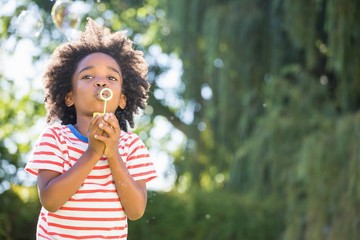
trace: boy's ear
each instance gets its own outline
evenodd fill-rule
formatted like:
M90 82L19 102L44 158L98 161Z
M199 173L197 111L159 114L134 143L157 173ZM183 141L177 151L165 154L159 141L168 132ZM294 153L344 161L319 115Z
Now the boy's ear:
M72 106L74 103L72 99L72 92L70 92L66 95L65 100L65 105L68 107Z
M126 100L127 100L125 95L121 93L120 99L119 102L119 106L121 109L125 109L126 105Z

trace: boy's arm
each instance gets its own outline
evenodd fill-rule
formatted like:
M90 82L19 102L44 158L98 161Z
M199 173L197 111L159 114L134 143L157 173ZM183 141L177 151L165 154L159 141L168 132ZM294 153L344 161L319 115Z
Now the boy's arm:
M108 159L113 178L115 183L116 189L122 205L127 216L131 220L136 220L142 217L145 211L147 203L147 196L146 181L144 180L135 181L132 176L131 176L119 154L116 158Z
M38 170L38 185L40 200L44 208L51 212L55 212L69 200L73 196L83 183L86 178L101 157L104 152L105 147L104 143L95 139L94 136L97 133L104 134L104 132L99 130L98 126L101 121L99 117L94 117L90 122L88 133L88 137L89 143L88 148L70 169L63 173L59 173L51 170Z
M100 157L96 154L94 154L90 151L86 151L77 161L70 169L62 174L54 171L48 170L39 170L38 175L38 188L39 192L40 200L44 208L51 212L55 212L69 200L76 192L80 187Z
M104 153L107 157L118 195L125 212L130 220L136 220L142 217L145 211L147 200L146 180L135 181L130 174L123 161L118 150L118 144L121 131L117 120L114 114L107 114L103 117L104 121L99 124L99 128L107 134L100 135L96 135L95 138L101 141L105 144L105 148Z

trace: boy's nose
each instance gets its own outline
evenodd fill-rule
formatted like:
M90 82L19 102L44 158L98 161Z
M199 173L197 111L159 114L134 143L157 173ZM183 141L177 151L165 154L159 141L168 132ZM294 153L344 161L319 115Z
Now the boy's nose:
M98 81L94 84L99 87L103 87L107 86L106 82L104 81L98 80L100 81Z

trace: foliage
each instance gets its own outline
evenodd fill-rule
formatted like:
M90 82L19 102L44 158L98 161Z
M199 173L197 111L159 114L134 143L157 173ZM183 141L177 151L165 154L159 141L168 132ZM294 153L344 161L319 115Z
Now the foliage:
M320 131L318 131L305 139L304 143L298 153L298 163L294 171L294 180L290 182L287 192L288 194L289 209L288 213L289 226L285 233L285 239L297 239L300 232L308 239L328 239L332 240L341 239L358 239L360 235L358 220L360 212L358 206L360 198L360 190L358 185L359 177L360 156L359 151L359 137L360 131L359 127L360 113L353 115L348 115L329 124ZM294 206L303 206L297 210ZM297 219L304 219L300 223Z
M359 1L349 0L340 2L323 0L311 1L294 0L288 1L219 1L196 0L179 2L167 1L167 11L172 33L166 40L178 53L183 62L184 70L183 80L186 86L182 97L195 105L194 118L186 135L196 143L188 146L184 154L186 162L179 156L176 161L179 177L178 187L187 182L189 186L198 185L204 189L208 186L223 187L240 194L253 193L261 198L274 197L281 201L285 199L283 207L286 217L283 239L358 239L357 221L358 210L355 206L358 197L356 193L344 197L344 189L352 189L360 169L354 166L359 158L351 140L358 143L359 137L354 133L357 128L356 121L360 105L359 96L360 29L358 24L360 5ZM351 166L352 171L336 175L345 166ZM201 94L204 89L211 89L211 98ZM337 219L347 225L342 232ZM218 175L225 176L224 182L219 184ZM352 132L339 130L344 129L352 129Z
M32 239L35 235L37 221L37 217L40 210L40 204L37 195L37 189L34 187L29 188L16 186L14 184L10 189L0 194L0 239Z
M195 191L189 194L185 194L175 192L163 193L150 193L148 207L144 217L138 221L129 223L129 239L194 239L232 239L257 240L278 239L281 233L283 217L279 207L279 202L275 202L271 199L259 200L256 196L247 195L241 197L225 191L215 191L211 192Z
M32 144L34 135L33 132L32 127L39 118L39 116L44 115L44 109L40 103L32 99L32 95L31 92L23 96L17 97L16 94L16 89L12 83L5 84L2 80L1 85L8 91L3 91L0 99L0 103L2 107L0 111L0 120L1 124L0 133L0 181L2 184L0 188L1 191L5 183L11 182L15 183L19 183L19 179L15 178L19 168L23 166L24 162L22 162L24 155L29 152ZM28 135L23 133L28 132Z
M195 184L200 183L202 175L210 175L215 185L214 177L211 173L213 166L217 171L226 175L236 159L234 154L243 143L254 134L256 119L265 114L272 114L263 111L267 101L264 96L267 86L267 79L285 76L290 69L298 69L298 73L308 76L293 84L314 81L323 83L327 89L327 99L340 114L348 111L355 112L359 107L359 91L357 79L360 75L358 65L360 48L351 43L359 42L359 28L357 23L358 17L355 10L360 8L358 1L348 0L339 7L337 1L252 1L248 0L238 1L212 1L199 0L195 1L167 1L167 12L172 32L166 40L173 49L178 52L184 67L183 80L186 86L182 97L197 106L194 112L194 119L186 135L197 143L197 147L187 149L195 159L202 155L211 156L206 162L193 160L191 166L184 172L191 171ZM211 88L212 95L209 100L200 95L204 87ZM199 130L199 124L207 126ZM237 178L229 175L231 180ZM345 55L350 57L339 57ZM344 66L339 68L334 66Z

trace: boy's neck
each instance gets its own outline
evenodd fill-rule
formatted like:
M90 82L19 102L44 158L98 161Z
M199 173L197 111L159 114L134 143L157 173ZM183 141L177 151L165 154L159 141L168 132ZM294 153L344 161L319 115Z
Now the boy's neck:
M79 132L81 134L84 136L87 136L87 132L90 122L91 119L88 117L81 117L77 116L77 122L74 126Z

